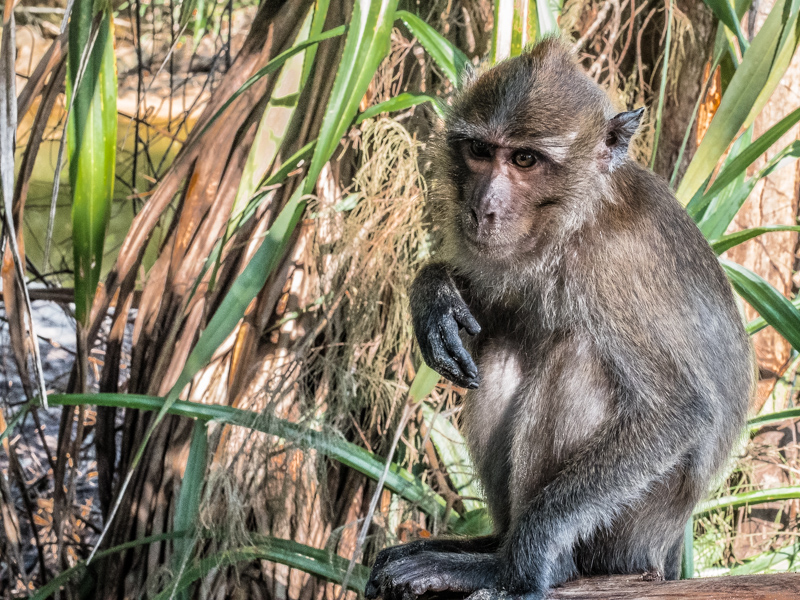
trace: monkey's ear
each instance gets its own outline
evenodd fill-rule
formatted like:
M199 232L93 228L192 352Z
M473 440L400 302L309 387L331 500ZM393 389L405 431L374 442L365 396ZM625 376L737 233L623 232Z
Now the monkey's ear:
M607 166L610 172L623 163L627 156L629 144L639 125L645 109L641 108L633 111L623 112L616 115L608 121L605 139L606 152L601 153L607 161Z

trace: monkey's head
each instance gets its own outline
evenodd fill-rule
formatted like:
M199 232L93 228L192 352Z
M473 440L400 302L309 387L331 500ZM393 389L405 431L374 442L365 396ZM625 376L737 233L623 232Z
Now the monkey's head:
M444 131L434 155L434 193L446 226L446 244L452 252L492 262L524 258L558 236L575 229L595 212L602 201L612 173L627 160L628 147L644 109L616 115L605 92L580 69L566 47L556 39L547 39L516 58L506 60L469 83L455 100L444 123Z

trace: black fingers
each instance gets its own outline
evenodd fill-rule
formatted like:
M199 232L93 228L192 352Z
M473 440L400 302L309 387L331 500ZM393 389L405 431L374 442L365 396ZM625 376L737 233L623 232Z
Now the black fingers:
M466 330L468 334L473 336L478 334L481 330L480 325L471 313L465 303L462 301L454 307L454 316L457 322Z
M458 385L472 389L477 388L480 381L478 370L472 358L464 347L459 336L459 323L463 324L468 331L480 332L480 327L459 297L454 299L463 306L437 305L430 307L425 319L416 329L417 337L424 360L433 369Z
M445 318L439 322L439 333L445 352L441 357L441 361L449 371L451 380L460 385L474 389L478 387L479 380L477 368L472 358L464 347L459 336L459 327L455 318Z
M495 555L483 554L427 552L423 551L409 556L404 556L393 559L379 567L374 566L364 595L370 600L379 597L385 600L410 600L431 592L456 592L469 593L479 589L497 584L497 567Z
M481 328L462 298L452 279L443 265L432 263L422 269L412 285L410 293L410 308L415 331L425 362L436 371L458 385L471 388L477 388L480 381L477 368L472 358L464 347L458 334L462 326L471 336L479 333Z

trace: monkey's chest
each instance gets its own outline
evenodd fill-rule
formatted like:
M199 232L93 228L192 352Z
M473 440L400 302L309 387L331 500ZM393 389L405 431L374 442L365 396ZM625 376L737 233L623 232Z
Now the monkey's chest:
M482 380L478 389L469 393L465 401L463 420L468 443L494 519L498 527L526 505L531 498L558 473L561 466L597 429L609 413L613 402L612 388L590 341L567 335L552 342L538 345L535 352L524 351L511 340L497 339L484 342L476 355Z

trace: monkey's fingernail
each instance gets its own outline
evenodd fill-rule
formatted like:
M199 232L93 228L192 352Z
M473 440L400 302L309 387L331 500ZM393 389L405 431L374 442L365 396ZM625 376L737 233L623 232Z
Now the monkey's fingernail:
M470 389L477 389L479 385L479 382L477 381L472 381L466 386Z

